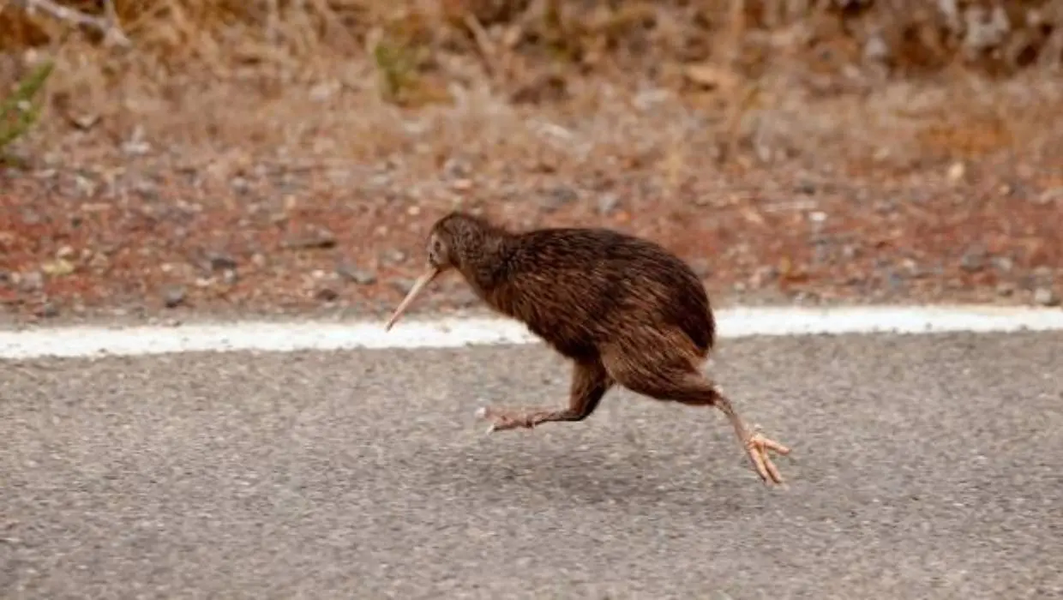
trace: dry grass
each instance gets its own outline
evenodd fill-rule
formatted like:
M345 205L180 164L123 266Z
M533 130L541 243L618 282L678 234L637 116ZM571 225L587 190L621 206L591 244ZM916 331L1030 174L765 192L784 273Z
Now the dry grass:
M60 294L67 301L104 303L175 280L190 287L189 297L315 303L316 273L330 273L329 258L284 250L281 240L312 224L329 229L350 261L379 275L378 284L357 286L358 297L395 300L394 277L409 277L424 223L455 203L486 210L519 227L596 219L672 242L688 256L712 257L715 285L762 287L760 272L800 280L822 256L821 235L806 232L824 216L837 231L838 257L858 236L867 249L818 274L823 298L865 293L852 281L893 282L888 265L949 261L976 236L993 235L993 252L1015 251L1012 279L1055 260L1059 248L1047 223L1058 222L1056 165L1063 159L1063 84L1058 76L1063 50L1063 0L864 0L390 0L124 0L113 6L120 37L26 13L21 6L46 0L0 0L0 89L21 79L46 57L55 63L40 124L13 147L31 168L5 177L3 224L10 240L0 270L31 273L70 245L84 255L80 272L18 297ZM210 248L224 248L242 259L240 279L228 281L193 258ZM913 284L936 290L977 283L992 296L992 279L956 283L947 270ZM111 19L101 2L61 0L104 25Z
M924 0L860 1L767 0L574 2L551 0L116 0L114 13L132 48L108 45L97 30L75 28L43 14L30 15L12 0L0 5L0 67L0 86L14 81L43 53L56 59L56 71L47 87L51 115L35 139L54 148L84 151L104 140L117 149L134 137L175 148L227 150L231 156L262 153L372 161L405 153L410 161L441 162L457 153L502 156L509 145L528 161L560 164L570 160L657 161L670 184L681 185L690 153L708 153L721 159L743 154L763 161L798 154L841 137L883 157L891 145L914 146L938 156L967 156L1015 143L1036 142L1036 116L1055 109L1059 99L1052 87L973 83L970 74L999 78L1056 70L1063 56L1063 1L958 2L955 16ZM921 116L935 122L915 127L909 136L882 138L881 132L912 129L913 117L896 114L913 102L913 90L941 101ZM61 4L103 19L109 15L102 1L68 0ZM927 91L918 84L881 84L891 80L916 82L951 77L952 91ZM983 125L956 124L958 114ZM553 124L538 127L529 114ZM643 146L631 147L631 137L645 139Z

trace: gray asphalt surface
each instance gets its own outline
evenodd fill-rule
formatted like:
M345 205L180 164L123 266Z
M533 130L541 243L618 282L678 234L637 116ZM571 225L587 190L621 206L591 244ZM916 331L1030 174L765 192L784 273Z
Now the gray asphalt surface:
M486 402L520 405L564 404L569 368L543 347L283 354L210 354L0 364L0 595L4 598L889 598L1045 598L1063 596L1063 334L838 337L725 340L711 370L747 418L795 451L776 462L791 484L788 491L767 489L749 469L724 418L716 412L663 404L615 390L589 421L487 435L473 411Z

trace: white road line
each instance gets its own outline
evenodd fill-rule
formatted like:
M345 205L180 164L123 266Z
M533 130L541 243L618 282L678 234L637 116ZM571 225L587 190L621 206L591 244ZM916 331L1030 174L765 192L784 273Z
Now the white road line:
M398 323L389 333L383 330L383 322L241 322L171 326L138 326L122 328L80 326L0 331L0 359L23 359L45 357L85 357L101 355L141 355L203 351L289 351L310 350L448 348L475 345L534 343L536 339L518 322L496 318L466 318L411 320ZM809 308L795 307L722 309L717 314L720 337L732 337L783 335L897 333L1053 331L1063 330L1063 309L978 306L864 306L843 308Z

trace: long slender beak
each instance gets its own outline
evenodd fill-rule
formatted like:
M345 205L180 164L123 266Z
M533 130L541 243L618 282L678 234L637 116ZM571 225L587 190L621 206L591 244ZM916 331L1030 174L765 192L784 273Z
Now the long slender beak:
M423 290L441 271L438 267L430 265L424 273L418 278L409 292L396 309L385 326L385 331L390 330L414 300Z

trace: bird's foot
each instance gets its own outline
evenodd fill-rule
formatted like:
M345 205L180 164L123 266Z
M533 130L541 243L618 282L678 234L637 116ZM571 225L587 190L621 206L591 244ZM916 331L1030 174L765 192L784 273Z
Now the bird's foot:
M782 476L771 460L768 449L783 455L787 455L791 452L789 448L755 431L747 437L744 443L744 447L761 479L768 483L783 484Z
M476 412L477 417L489 420L491 424L487 430L487 433L520 428L532 429L538 424L537 412L530 413L508 409L486 406L478 409Z

